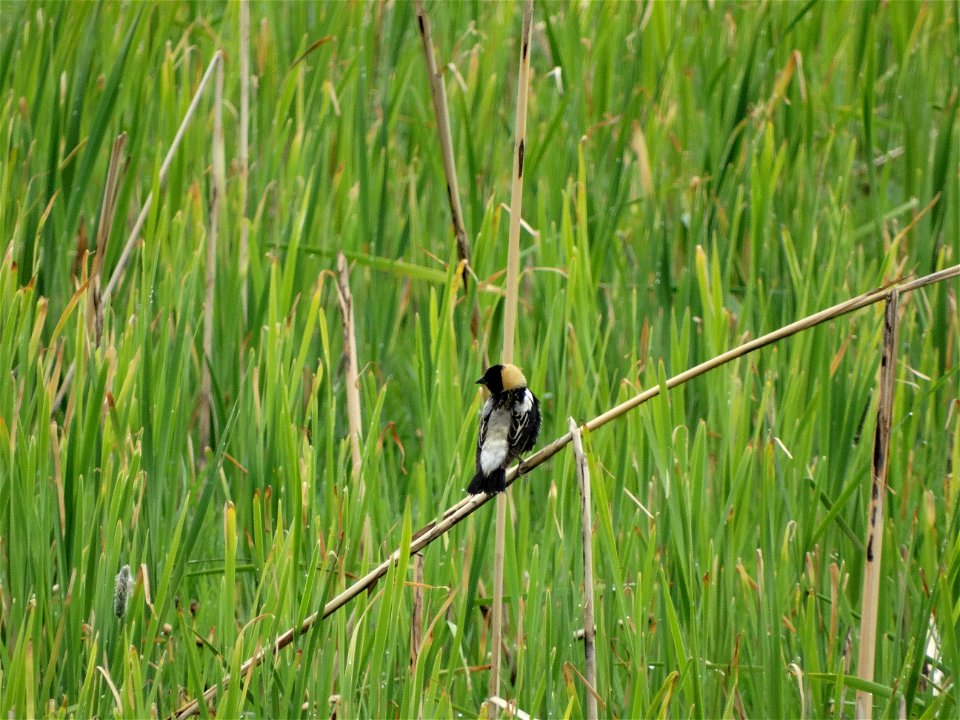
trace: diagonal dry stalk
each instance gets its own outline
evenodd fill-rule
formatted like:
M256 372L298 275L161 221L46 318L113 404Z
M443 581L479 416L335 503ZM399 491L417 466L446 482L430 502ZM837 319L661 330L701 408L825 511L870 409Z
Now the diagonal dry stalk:
M430 23L423 4L423 0L414 0L415 11L417 15L419 31L423 45L433 104L446 179L446 187L456 241L459 260L466 261L463 273L464 283L470 271L471 253L460 201L458 183L454 159L445 86L442 75L438 70L433 45Z
M887 484L897 345L897 328L898 292L895 287L889 294L885 311L876 425L872 465L871 492L869 504L858 661L858 677L869 682L873 682L876 647L877 619L883 539L884 512ZM857 689L855 717L869 720L872 716L872 692Z
M665 384L667 389L676 387L727 363L780 340L887 299L893 289L902 294L936 283L960 277L960 264L896 286L879 288L856 296L743 344L668 379ZM307 632L322 619L329 616L375 584L400 557L399 547L378 565L304 620L299 626L289 629L277 637L268 649L261 649L243 663L239 671L242 676ZM409 551L411 555L422 550L488 502L493 496L483 494L468 496L444 512L440 519L430 522L413 535ZM553 457L572 440L568 432L528 458L521 466L517 465L508 470L506 480L508 485L513 484L521 474L525 474ZM659 394L660 385L642 392L581 426L592 431L613 421ZM231 681L228 675L202 693L204 700L209 701ZM200 708L196 699L179 708L174 717L185 718L197 713Z
M587 684L596 691L597 686L596 675L594 605L593 564L591 493L589 466L582 446L581 433L576 422L571 416L568 420L576 463L576 471L581 493L581 517L583 552L584 596L583 612L584 616L584 632L585 676ZM597 720L598 716L597 698L593 693L587 692L587 720Z
M593 702L602 705L606 710L606 705L595 689L586 678L573 663L567 661L563 663L562 670L564 678L568 686L572 686L572 682L574 678L579 678L586 688L588 696L591 697Z
M358 497L363 497L365 490L364 482L361 474L362 454L361 449L362 427L360 396L353 299L349 283L349 269L343 252L337 254L337 295L341 313L341 321L344 338L344 351L346 364L345 377L345 389L347 401L348 420L352 459L352 479L358 486Z
M223 63L223 51L217 51L211 60L200 82L161 166L159 174L159 184L163 186L171 164L188 126L199 104L200 99L216 68ZM154 199L152 191L147 197L131 231L120 257L103 294L103 303L107 304L122 279Z
M216 67L223 63L223 51L217 51L208 65L179 127L173 139L159 171L159 185L164 184L171 164L200 101L201 96L212 78ZM121 281L134 250L154 199L152 190L148 195L129 235L116 266L100 298L100 304L104 307L109 303L113 293ZM58 391L51 408L51 415L56 412L67 393L74 377L76 366L74 361L68 370Z
M513 363L519 288L519 244L521 224L523 185L523 167L526 136L526 120L529 89L529 73L530 65L529 48L532 24L533 0L525 0L521 35L521 47L515 127L508 254L505 290L504 335L502 363ZM500 696L501 667L503 643L503 573L506 519L508 498L506 492L498 496L495 525L494 570L491 631L492 641L491 671L488 695Z

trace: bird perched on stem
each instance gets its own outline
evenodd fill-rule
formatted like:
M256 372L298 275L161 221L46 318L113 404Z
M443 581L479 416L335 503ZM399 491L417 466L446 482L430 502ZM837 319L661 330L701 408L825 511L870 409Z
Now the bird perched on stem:
M477 383L485 386L490 393L482 408L476 455L476 473L467 489L470 494L484 493L493 494L504 491L506 486L505 476L507 468L511 462L534 447L541 425L541 416L538 398L528 389L525 377L519 368L511 364L497 364L487 369Z

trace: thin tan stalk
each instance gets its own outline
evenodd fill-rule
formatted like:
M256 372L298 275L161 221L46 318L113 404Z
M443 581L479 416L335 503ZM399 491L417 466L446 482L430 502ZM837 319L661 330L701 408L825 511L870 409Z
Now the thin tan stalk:
M346 392L349 432L352 456L352 477L355 482L359 482L359 491L361 497L364 493L365 489L361 473L362 456L361 449L362 427L356 342L353 300L349 284L349 270L344 253L337 253L337 292L341 313L341 321L344 338L344 349L346 364Z
M529 88L529 48L532 24L533 0L525 0L521 37L521 47L516 114L511 197L511 208L505 292L504 335L502 362L513 363L519 288L520 224L522 209L524 151L525 147L525 130ZM499 696L500 692L503 640L503 574L506 520L508 499L505 492L498 497L495 526L494 568L491 631L491 644L492 652L488 696Z
M667 388L673 388L733 360L785 338L855 311L889 297L892 288L880 288L852 298L750 341L667 380ZM376 583L400 557L400 548L393 551L386 559L331 600L320 610L310 615L297 627L291 628L276 638L269 649L259 651L242 664L240 674L243 675L308 631L320 620L330 615ZM418 553L488 502L493 497L484 493L467 496L449 509L438 519L427 524L413 535L409 553ZM528 458L522 466L514 466L507 471L506 482L511 485L520 474L525 474L547 461L571 441L571 434L567 433ZM659 386L643 392L584 424L583 428L594 430L608 423L657 395L660 390ZM960 276L960 264L901 285L896 288L900 294ZM181 718L189 717L198 711L198 703L195 699L178 710L174 717ZM219 687L225 687L230 681L229 675L205 691L203 697L207 702L216 696Z
M206 255L204 309L203 354L201 365L201 377L199 419L199 446L202 458L210 438L210 411L212 400L210 368L213 352L215 317L215 293L217 246L222 210L224 206L226 190L225 157L222 109L223 105L224 71L223 63L218 63L215 76L214 97L211 186L210 201L210 226L206 244Z
M584 631L585 675L587 684L592 688L597 689L596 674L593 573L591 488L589 466L582 445L580 428L571 416L568 420L576 463L576 470L581 493L581 516L583 551L584 595ZM597 720L598 716L597 700L593 693L587 692L587 720Z
M112 147L97 228L94 257L90 275L90 290L88 294L87 316L98 345L102 334L104 307L101 296L101 276L105 255L106 243L112 230L115 216L117 194L126 166L122 161L123 150L128 135L124 132L116 137Z
M508 258L506 281L506 293L504 319L504 338L503 357L505 362L513 362L516 321L518 300L519 248L522 208L524 158L526 133L526 120L529 90L529 76L530 64L529 49L531 34L533 7L533 0L525 0L521 41L521 59L519 73L511 197Z
M884 325L877 412L872 467L871 492L869 504L858 661L858 676L867 682L873 682L876 647L877 619L883 539L884 514L888 472L897 344L898 308L898 291L894 287L887 300ZM873 716L872 693L858 688L856 694L855 717L868 720Z
M423 555L419 553L413 556L413 568L414 574L412 620L411 627L411 658L410 662L411 670L415 672L423 637L423 592L424 582ZM423 717L422 695L418 705L417 717L419 720Z
M239 9L239 32L240 54L239 60L240 76L239 147L240 179L240 230L238 267L241 292L241 305L244 319L246 319L248 306L247 289L248 259L249 247L247 217L248 189L249 142L249 101L250 67L249 49L250 19L249 0L240 0Z
M100 304L105 307L110 301L113 293L121 281L153 202L153 191L148 195L125 244L113 273L100 299ZM217 51L211 60L201 80L161 166L159 174L159 183L163 185L172 161L199 103L200 98L210 80L217 65L222 63L222 51ZM68 370L51 408L51 414L56 412L71 384L77 367L74 361Z
M411 629L411 665L415 665L422 640L423 606L423 586L424 582L423 567L423 558L421 554L415 554L413 558L414 581L413 588L413 605Z
M468 276L471 254L461 206L451 135L446 93L442 75L438 70L434 50L430 23L423 4L423 0L415 0L414 4L425 57L444 168L447 193L455 235L459 260L466 261L463 273L464 283Z

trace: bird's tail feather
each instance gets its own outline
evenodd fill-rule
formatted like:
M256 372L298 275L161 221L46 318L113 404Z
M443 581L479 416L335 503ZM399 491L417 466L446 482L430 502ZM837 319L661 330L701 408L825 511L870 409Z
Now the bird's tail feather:
M488 475L484 475L482 471L478 471L467 488L467 492L471 494L485 493L492 494L503 492L506 488L505 469L500 468L495 470Z

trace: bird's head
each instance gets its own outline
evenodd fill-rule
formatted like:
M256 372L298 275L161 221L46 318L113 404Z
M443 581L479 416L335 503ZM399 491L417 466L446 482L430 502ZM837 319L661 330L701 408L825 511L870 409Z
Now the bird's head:
M486 370L482 377L478 379L475 383L485 386L492 394L496 394L526 386L526 380L522 372L517 366L510 364L496 364Z

